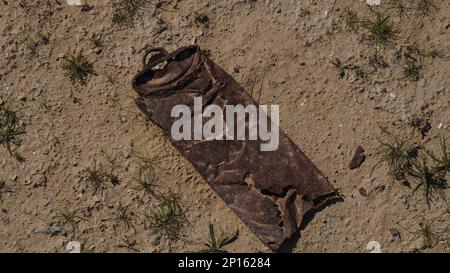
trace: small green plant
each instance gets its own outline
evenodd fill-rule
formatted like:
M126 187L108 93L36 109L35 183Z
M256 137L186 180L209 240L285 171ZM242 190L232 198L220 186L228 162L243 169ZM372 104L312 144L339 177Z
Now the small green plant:
M129 206L123 206L120 202L119 205L112 219L118 222L123 224L125 226L127 233L131 228L135 232L136 232L134 224L135 216L135 214L130 210Z
M153 170L151 169L141 167L140 166L138 175L133 178L135 179L133 179L137 185L134 189L138 191L143 191L144 195L148 195L155 198L157 197L157 193L156 190L159 186L159 181L155 174Z
M108 172L104 174L106 175L105 176L108 181L114 186L116 186L120 184L120 181L117 175L116 175L112 172Z
M367 79L368 75L374 72L370 71L367 67L363 65L351 64L344 65L340 58L338 57L333 58L335 59L330 60L330 63L334 65L336 67L338 74L341 79L345 77L346 73L346 70L351 71L354 75L356 77L362 79Z
M74 209L76 210L69 211L71 210L58 210L58 212L53 216L53 220L55 220L57 224L58 225L64 228L70 228L74 236L75 236L80 221L87 221L86 219L82 217L77 215L78 210Z
M351 30L356 32L360 32L363 38L368 41L375 45L388 46L393 44L396 40L398 31L393 21L391 21L389 16L377 11L370 9L371 12L375 15L374 18L364 18L358 17L358 15L349 8L344 8L344 15L347 27Z
M423 66L417 61L410 59L406 61L406 62L403 66L402 64L403 72L403 79L407 79L412 81L416 81L420 79L420 73L422 69Z
M437 4L435 0L388 0L385 7L389 10L397 10L399 14L401 21L405 15L409 16L413 16L412 12L415 11L423 17L427 16L439 9Z
M342 80L344 78L346 73L345 74L346 65L345 67L339 57L335 57L334 59L330 60L330 63L334 65L336 68L339 76Z
M437 164L435 167L436 171L442 173L449 173L450 171L450 153L447 149L446 140L441 134L439 137L440 146L442 155L440 157L429 151L427 151L427 153Z
M368 31L368 33L365 38L371 42L375 44L385 46L392 45L396 39L398 31L396 29L394 23L390 19L390 17L379 12L374 12L376 17L372 20L367 20L363 23L363 27Z
M430 13L438 10L438 8L434 0L416 0L416 8L418 11L422 16L426 16L430 14Z
M403 20L403 18L408 12L411 9L408 4L409 2L409 0L389 0L386 4L388 10L394 10L398 11L398 14L401 20Z
M408 152L409 140L405 137L399 137L388 131L386 128L380 127L382 131L384 138L376 137L380 145L377 151L380 155L381 159L373 166L372 172L379 166L384 163L388 166L388 173L396 180L404 180L406 174L409 173L412 163L412 156Z
M145 6L150 3L148 0L119 0L113 3L113 10L114 8L112 20L113 24L122 25L129 25L127 26L133 25L136 18L141 18L144 12Z
M106 159L108 163L109 166L106 171L103 171L103 174L107 181L114 186L116 186L120 184L120 181L117 174L115 170L117 165L116 162L116 161L112 156L108 155L106 155Z
M441 197L445 202L446 200L445 190L448 189L448 183L444 176L445 176L445 172L440 172L437 168L433 166L429 166L428 163L424 157L419 160L415 160L409 173L412 177L416 178L418 183L413 192L414 194L417 190L422 189L428 206L430 206L430 201L435 201Z
M197 252L204 253L226 253L228 252L222 248L228 245L231 244L238 239L239 234L238 230L231 234L226 234L222 231L220 236L217 240L216 238L213 224L209 222L209 235L210 237L207 243L203 243L207 248L203 249Z
M355 31L355 32L359 30L361 26L362 22L362 21L358 16L351 8L347 7L345 8L344 9L344 16L346 24L346 25L351 31Z
M137 157L138 164L143 168L149 170L153 172L155 171L156 165L160 159L156 156L152 157L152 156L139 155L135 156Z
M186 229L190 224L188 217L189 207L186 207L182 201L181 194L180 194L169 189L168 191L159 195L158 199L158 203L155 208L147 214L145 214L147 228L153 232L156 235L167 242L169 246L170 250L173 242L184 239L186 235Z
M423 191L426 203L430 208L430 203L440 199L447 202L446 192L449 186L446 176L449 169L449 160L450 156L447 151L444 139L440 140L442 151L442 156L437 156L430 152L422 145L417 144L411 147L409 143L408 139L399 137L389 132L384 128L381 129L386 136L384 139L378 138L381 146L377 149L382 158L377 162L372 171L378 166L383 163L387 163L389 174L393 176L396 180L400 180L405 181L410 179L416 184L413 190L413 195L419 190Z
M92 166L85 169L86 179L93 188L95 194L100 190L106 189L106 184L109 182L112 186L116 186L120 184L119 178L116 174L115 168L116 166L115 162L111 158L107 156L107 160L109 164L109 169L108 167L105 171L105 167L99 169L95 160Z
M159 187L159 180L155 173L156 164L159 159L156 157L151 157L139 155L137 156L139 168L138 173L133 179L136 185L134 189L138 191L143 191L144 195L148 195L151 197L157 198L157 190Z
M372 71L368 69L369 68L363 65L351 64L348 67L349 70L352 71L355 76L356 77L360 79L367 79L369 75L373 73L373 69Z
M98 74L94 71L93 64L89 62L81 52L77 54L70 54L64 57L63 69L66 71L66 75L69 77L72 82L78 82L84 85L86 82L89 75L96 75Z
M414 234L423 240L423 246L426 248L430 248L434 247L436 243L438 243L441 239L441 232L435 230L434 223L435 222L437 218L433 219L435 220L429 221L423 218L423 221L419 223L419 229L412 234Z
M17 137L25 133L25 129L21 126L18 118L16 112L10 109L3 104L0 104L0 144L6 148L10 155L20 162L24 162L25 159L17 153L12 151L12 145L19 145L20 143Z
M87 175L86 179L94 189L94 194L95 194L100 190L104 189L105 188L104 175L102 171L97 168L97 165L95 161L94 162L92 166L92 167L87 168L86 167L85 172Z

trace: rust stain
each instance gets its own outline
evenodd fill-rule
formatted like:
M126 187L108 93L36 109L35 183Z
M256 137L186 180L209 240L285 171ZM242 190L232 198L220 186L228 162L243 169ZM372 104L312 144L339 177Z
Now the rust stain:
M334 189L324 176L295 144L280 130L278 150L267 152L260 151L260 140L220 140L202 141L190 140L174 141L171 137L171 128L175 118L171 118L171 109L176 105L183 104L193 107L193 96L201 96L204 102L221 106L227 104L258 105L251 97L232 77L213 62L196 46L182 47L169 55L163 48L157 48L147 51L144 57L144 69L136 75L132 82L133 89L139 93L136 103L149 119L160 127L178 150L192 165L224 201L259 238L266 245L273 251L279 251L299 230L307 215L339 199ZM146 56L156 52L148 61Z

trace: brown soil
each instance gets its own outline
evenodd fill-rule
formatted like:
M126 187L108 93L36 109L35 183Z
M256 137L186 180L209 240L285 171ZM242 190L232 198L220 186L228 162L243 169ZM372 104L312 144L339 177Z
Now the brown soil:
M1 50L0 99L15 109L27 132L19 137L21 144L13 148L27 160L20 164L0 146L0 180L5 182L0 194L0 252L67 252L66 243L74 240L84 243L87 249L97 252L168 252L165 242L156 243L154 234L145 228L143 214L154 207L154 201L134 189L132 177L137 173L137 155L158 156L157 173L162 185L181 192L190 208L189 218L191 223L186 240L173 243L173 251L197 251L208 238L208 222L229 233L239 228L240 238L225 249L232 252L265 252L269 251L230 210L170 144L158 128L148 123L134 103L130 80L140 68L143 50L149 46L161 46L169 50L194 43L210 51L213 60L231 74L249 92L261 93L261 104L280 104L281 125L290 137L312 160L344 197L344 201L321 210L301 232L301 237L293 248L293 252L368 252L365 247L370 240L380 242L382 252L448 251L447 242L441 240L429 248L424 247L422 238L415 233L422 221L435 219L436 229L448 231L449 219L444 201L433 202L429 208L420 191L413 195L411 190L388 176L386 165L371 171L379 158L376 151L381 125L398 134L407 134L437 152L439 134L450 140L450 77L450 20L450 2L437 0L439 9L424 17L412 10L401 19L396 10L387 10L399 31L394 44L385 48L371 44L346 28L343 10L350 5L359 15L371 17L365 1L337 0L275 1L164 1L161 6L148 5L141 19L135 20L134 26L120 27L112 24L113 5L104 1L87 1L92 9L68 6L65 1L18 1L4 0L0 5ZM115 158L120 184L95 193L86 180L85 169L96 162L98 167L107 166L107 157ZM80 221L76 234L50 236L32 232L51 225L57 211L77 209L88 221ZM86 85L71 82L62 68L65 54L81 51L93 65L98 76L89 76ZM342 80L330 60L338 56L344 63L367 64L377 47L388 67L380 67L365 80L358 79L350 71ZM427 52L437 49L446 56L423 56L421 76L417 82L403 79L402 69L408 45L416 44ZM130 206L135 215L135 233L112 219L119 204ZM408 124L415 115L431 122L432 129L424 138ZM348 166L358 144L364 148L367 158L360 168L350 170ZM207 15L207 23L196 19L197 15ZM92 37L100 39L100 48L94 45ZM381 0L384 8L388 1Z

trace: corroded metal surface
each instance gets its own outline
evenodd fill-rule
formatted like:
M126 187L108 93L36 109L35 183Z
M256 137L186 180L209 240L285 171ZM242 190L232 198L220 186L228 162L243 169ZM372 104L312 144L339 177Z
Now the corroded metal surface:
M194 96L201 96L204 105L215 104L220 106L257 104L232 77L215 64L195 45L177 50L169 55L164 49L154 49L159 54L152 56L147 63L144 56L144 69L132 80L133 88L140 94L136 101L140 109L156 124L160 127L175 146L225 202L256 235L273 251L277 251L297 233L306 216L337 198L333 188L323 175L294 143L280 130L278 150L272 151L260 151L260 140L188 140L174 141L171 136L171 127L176 118L171 118L171 109L176 105L183 104L193 108Z

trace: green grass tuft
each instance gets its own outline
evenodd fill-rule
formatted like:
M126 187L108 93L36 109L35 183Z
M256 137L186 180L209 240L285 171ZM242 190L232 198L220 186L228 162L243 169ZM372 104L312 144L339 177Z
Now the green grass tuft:
M438 7L434 0L416 0L416 9L422 16L426 16L438 10Z
M339 57L335 57L334 59L330 60L330 63L334 65L335 66L339 76L339 78L343 79L344 78L346 74L345 69L346 71L346 65L345 67Z
M209 241L203 244L207 247L197 252L202 253L226 253L228 252L222 248L230 244L231 244L237 240L239 235L239 231L237 230L234 232L230 234L226 234L222 231L220 236L217 240L215 234L214 227L212 223L209 223Z
M339 57L336 57L329 62L335 66L338 73L340 79L342 79L345 77L346 73L347 70L353 73L354 76L360 79L367 79L368 75L372 74L374 72L370 70L365 66L364 65L352 64L345 64L345 66Z
M368 32L365 38L375 44L385 46L392 45L395 41L397 37L398 32L394 24L390 19L390 17L379 12L375 12L375 18L372 20L368 20L364 22L363 26Z
M408 139L399 137L389 132L385 128L381 128L384 135L384 139L378 138L380 145L378 149L381 159L375 165L372 171L381 164L386 163L390 174L397 180L404 181L411 181L415 183L413 194L420 190L424 193L423 195L428 206L433 202L440 200L447 202L447 190L449 186L446 176L450 169L450 156L446 148L445 139L440 138L440 142L442 150L442 156L436 156L431 152L427 151L425 147L421 145L417 145L411 146Z
M424 157L420 159L413 162L412 167L409 171L409 175L411 175L418 183L414 189L413 193L419 190L423 190L424 196L428 206L430 206L430 201L436 201L439 199L446 201L446 191L449 186L447 181L445 178L445 172L441 172L439 169L434 166L430 165Z
M389 0L386 4L387 9L390 10L394 10L398 11L398 14L401 20L403 20L404 16L411 10L411 7L409 5L409 0Z
M136 232L134 224L135 218L136 218L134 213L130 210L129 206L123 206L120 202L119 205L112 219L113 220L118 222L124 225L126 229L127 233L131 228L135 232Z
M375 165L372 170L372 173L379 165L386 164L388 168L388 173L396 180L402 180L409 171L411 167L412 163L412 158L408 152L409 144L409 140L405 137L399 137L390 132L385 128L381 127L383 137L378 137L377 139L380 145L377 151L380 155L380 159Z
M368 41L375 45L388 46L392 46L397 38L398 31L394 23L389 16L377 11L370 9L371 12L375 15L374 18L361 18L354 12L349 8L344 8L344 15L346 24L349 29L356 32L360 32L363 38Z
M429 221L425 219L423 219L423 221L419 223L419 227L417 231L413 232L413 234L414 234L423 240L423 247L426 248L431 248L435 246L441 239L441 232L437 231L434 226L434 223L437 218L435 220Z
M154 157L138 156L137 155L139 168L138 173L133 179L136 185L134 188L137 191L142 191L144 194L154 198L158 198L157 188L160 188L160 182L156 174L155 169L158 158Z
M98 74L94 71L93 64L89 62L81 52L76 55L72 54L65 56L63 65L63 69L66 71L66 75L69 77L72 82L78 82L83 85L86 84L87 79L89 75L96 75Z
M95 161L92 166L93 167L86 168L85 171L87 177L86 178L89 183L93 188L94 190L94 194L96 194L99 190L103 190L105 188L104 173L100 170L97 167L97 165Z
M438 172L449 173L450 173L450 153L447 149L446 140L442 135L439 135L439 139L441 151L441 156L437 156L433 153L427 150L427 154L437 163L436 167L435 167Z
M5 104L0 104L0 144L6 148L10 155L20 162L24 162L26 160L22 156L17 153L12 151L12 144L17 146L21 144L17 137L25 133L25 129L21 126L18 118L16 112L7 107Z
M87 221L86 219L82 217L77 215L78 210L74 209L76 210L58 210L58 212L53 216L53 220L55 220L57 224L58 225L64 228L70 228L74 236L75 236L80 221Z
M402 65L403 71L403 79L407 79L411 81L418 81L420 78L420 73L423 67L422 64L421 64L417 61L410 59L409 61L408 59L404 65Z
M159 188L159 181L154 172L152 169L144 168L140 167L138 175L133 178L137 186L133 188L138 191L143 191L144 195L148 195L155 198L157 197L157 194L156 189Z
M112 20L113 24L124 26L132 26L137 18L142 18L145 9L147 4L154 4L147 0L119 0L113 3L113 15ZM159 6L156 3L155 5Z
M362 22L360 18L358 16L350 7L346 7L345 9L344 7L344 15L345 21L347 28L351 30L351 31L355 31L355 32L359 30L361 26Z
M105 167L101 168L97 167L96 161L95 160L92 166L85 169L85 177L88 183L92 186L94 190L94 195L100 190L104 190L109 182L112 186L116 186L120 184L120 180L116 173L116 164L111 158L107 156L107 160L110 165L105 171Z
M168 191L158 196L158 203L155 208L145 215L146 219L146 227L156 235L167 242L170 250L172 248L172 244L177 241L182 240L186 237L186 230L190 223L187 215L190 210L183 202L180 194L169 189Z

